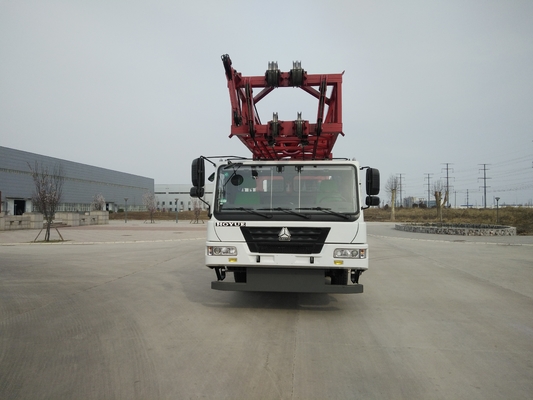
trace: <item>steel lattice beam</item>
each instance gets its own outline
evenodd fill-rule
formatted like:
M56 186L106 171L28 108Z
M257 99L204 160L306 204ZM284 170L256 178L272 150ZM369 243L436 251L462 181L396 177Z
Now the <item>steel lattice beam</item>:
M237 136L252 153L254 159L332 159L332 149L339 135L345 135L342 131L342 80L343 74L308 74L297 65L289 72L280 72L277 68L277 64L271 62L264 76L250 76L244 77L233 68L231 60L228 55L223 55L222 59L226 74L232 110L232 121L230 137ZM284 87L298 87L318 100L317 115L316 123L305 120L283 121L277 121L277 117L265 124L261 124L255 105L275 89ZM262 88L258 95L253 96L253 89ZM327 95L327 88L331 89L329 97ZM327 105L327 113L323 115Z

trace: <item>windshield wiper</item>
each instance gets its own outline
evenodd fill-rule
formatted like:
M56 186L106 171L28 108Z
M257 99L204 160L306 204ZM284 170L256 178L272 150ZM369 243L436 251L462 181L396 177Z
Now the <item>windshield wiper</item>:
M236 210L248 212L248 213L261 216L265 218L272 218L272 215L261 213L253 209L241 207L237 207L235 208L223 208L222 212L223 211L232 210Z
M345 214L333 211L329 208L315 207L311 207L313 208L296 208L299 210L306 210L321 211L325 213L330 214L341 217L345 219L350 219L350 217L349 217Z
M271 208L273 209L268 208L260 209L261 210L277 211L281 211L285 213L298 216L303 218L307 219L311 218L309 216L295 211L294 210L285 208L278 207L276 208Z

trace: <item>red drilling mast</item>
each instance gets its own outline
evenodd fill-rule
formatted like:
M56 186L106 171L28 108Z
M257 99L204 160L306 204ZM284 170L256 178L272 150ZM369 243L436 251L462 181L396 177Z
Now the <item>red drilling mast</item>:
M342 74L309 74L301 68L301 62L293 62L293 68L288 72L281 72L275 62L270 63L264 76L243 76L234 69L230 57L226 54L222 58L227 80L232 110L232 121L230 137L237 136L253 154L253 158L257 160L297 159L320 160L332 158L332 149L339 134L344 136L342 129ZM295 121L278 121L276 112L267 124L261 124L255 105L274 89L282 87L297 87L318 99L317 118L315 124L301 118L301 112L297 116ZM263 88L254 97L253 88ZM328 87L332 88L328 97ZM327 114L324 113L327 104Z

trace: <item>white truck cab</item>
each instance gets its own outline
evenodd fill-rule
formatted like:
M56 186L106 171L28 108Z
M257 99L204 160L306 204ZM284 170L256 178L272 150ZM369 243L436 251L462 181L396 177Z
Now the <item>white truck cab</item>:
M217 281L212 282L212 289L247 291L275 291L343 293L359 293L364 290L358 279L368 267L369 257L366 228L361 201L360 165L357 161L341 160L302 161L294 160L279 161L234 159L214 164L215 172L210 178L214 183L213 197L209 201L210 206L205 257L206 266L216 271ZM367 169L365 206L376 205L380 199L374 196L379 189L379 172L374 169ZM203 157L193 161L193 185L191 195L202 198L205 166ZM233 282L225 279L228 274L233 274Z

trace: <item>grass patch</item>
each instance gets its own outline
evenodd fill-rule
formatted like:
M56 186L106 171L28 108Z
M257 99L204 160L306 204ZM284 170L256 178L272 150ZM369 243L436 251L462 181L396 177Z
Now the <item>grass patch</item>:
M127 216L129 220L135 220L150 221L150 214L147 212L137 212L139 211L132 212L128 211ZM159 220L163 220L167 221L176 219L176 212L154 212L153 217L155 221ZM181 221L190 221L195 220L194 211L184 211L178 213L178 219ZM109 220L125 220L125 212L117 212L115 213L109 213ZM199 220L208 220L207 211L201 211L200 213Z

